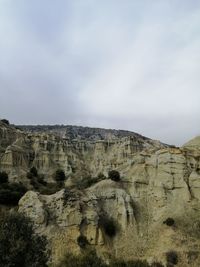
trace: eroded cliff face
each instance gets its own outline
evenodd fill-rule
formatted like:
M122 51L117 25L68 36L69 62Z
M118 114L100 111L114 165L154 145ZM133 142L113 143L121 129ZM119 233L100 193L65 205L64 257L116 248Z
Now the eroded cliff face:
M198 266L199 260L198 256L200 243L198 234L197 236L200 211L199 199L200 195L200 188L199 157L193 157L186 149L171 148L156 150L153 154L141 152L133 157L133 161L125 164L123 172L126 168L126 176L122 177L122 182L115 182L108 179L104 180L89 188L82 191L71 192L66 190L62 190L55 194L50 196L43 196L31 191L26 194L20 201L19 206L19 210L25 213L35 221L39 231L46 232L52 242L53 254L53 260L58 261L69 250L76 252L80 251L77 243L77 239L80 234L86 236L90 244L95 245L105 258L109 255L114 255L117 257L128 259L141 257L146 258L150 261L157 260L165 262L165 253L170 250L176 250L179 256L180 266ZM114 238L109 238L98 223L102 214L112 218L119 224L119 230ZM173 218L176 226L170 227L162 223L168 218ZM191 260L190 256L193 252L195 259Z
M23 181L27 180L25 174L31 166L36 166L40 173L44 173L47 180L52 180L52 175L58 167L64 170L69 179L73 181L75 176L85 177L85 173L96 175L100 172L107 174L107 170L116 169L121 173L121 182L115 182L108 179L99 182L94 185L82 190L75 189L67 186L53 195L43 195L29 190L19 202L19 211L24 213L33 219L37 231L47 235L52 251L52 262L57 263L68 250L78 254L80 250L77 239L80 235L85 236L90 244L96 247L100 255L107 259L112 255L123 259L141 258L146 259L150 262L156 260L165 262L165 255L167 251L173 250L177 252L179 260L178 266L200 266L200 256L199 252L200 244L200 146L198 137L181 148L170 147L159 142L135 136L124 136L119 138L100 140L72 140L45 133L26 133L20 132L19 136L11 140L1 157L1 169L9 170L11 179L13 179L15 173ZM116 227L116 235L111 237L106 232L102 224L102 218L112 219ZM175 223L172 227L163 223L168 218L173 218Z
M84 139L80 138L76 139L70 139L71 136L75 137L79 136L75 130L76 135L72 135L71 128L69 135L58 132L54 133L49 133L46 131L32 132L26 133L0 122L0 134L1 138L0 149L1 149L0 168L7 171L11 180L17 176L20 179L24 180L25 174L32 166L36 167L39 173L45 175L46 179L51 181L52 176L58 168L63 169L68 177L85 176L90 175L95 176L101 172L107 174L108 170L115 168L123 168L124 164L132 161L132 157L138 152L145 150L157 150L162 147L166 146L158 141L154 141L134 133L128 137L129 132L123 132L122 136L118 137L114 131L115 135L108 132L105 133L100 136L101 138L105 137L105 140L93 140L99 137L92 132L92 138L87 132L88 139ZM81 127L81 133L84 131ZM64 134L64 138L60 137ZM86 127L86 132L89 130Z

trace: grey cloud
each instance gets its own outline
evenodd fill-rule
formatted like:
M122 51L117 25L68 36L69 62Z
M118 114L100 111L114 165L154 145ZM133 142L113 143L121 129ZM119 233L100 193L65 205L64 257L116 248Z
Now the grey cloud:
M52 124L57 123L74 124L127 129L135 131L147 136L170 143L180 144L200 133L198 122L200 115L199 101L200 97L199 83L200 59L200 1L163 0L159 1L135 1L105 0L101 1L89 0L84 1L78 0L73 1L33 0L28 1L0 0L0 109L1 117L6 117L14 123L47 123Z

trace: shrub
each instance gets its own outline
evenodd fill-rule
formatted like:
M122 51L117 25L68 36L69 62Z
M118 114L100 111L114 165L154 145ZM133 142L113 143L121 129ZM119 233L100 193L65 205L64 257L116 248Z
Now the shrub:
M106 179L106 176L102 173L100 172L97 176L98 179L102 180Z
M67 254L65 258L58 266L59 267L165 267L161 264L156 262L151 265L149 265L147 261L143 260L134 260L125 262L124 260L112 259L108 266L105 262L99 258L94 250L87 250L89 251L84 251L84 253L80 255L76 256L71 254Z
M192 210L187 211L186 209L185 212L181 217L177 217L176 220L176 224L177 224L179 229L183 234L185 236L188 238L189 237L193 237L196 239L200 240L200 214L199 210L195 208L192 212Z
M84 189L88 188L93 185L101 181L102 180L103 180L107 177L103 176L93 177L88 176L76 181L76 187L81 190Z
M168 226L172 226L176 223L175 222L173 218L168 218L162 223L165 224Z
M192 263L197 259L199 255L199 251L197 251L191 250L187 252L187 255L188 263Z
M31 221L27 218L17 213L16 213L5 216L0 222L0 267L11 267L9 266L18 267L25 267L29 266L40 267L47 267L48 254L46 252L46 248L47 242L45 238L36 234L33 229L33 225Z
M178 262L178 257L177 252L176 252L172 250L166 253L166 259L169 266L172 265L176 265Z
M120 260L114 260L114 262L113 260L109 266L110 267L150 267L150 265L146 262L148 261L140 260L135 260L124 262L126 261Z
M56 172L54 177L57 182L64 181L66 177L64 171L60 169L59 168Z
M65 259L57 266L60 267L107 267L107 265L103 262L101 258L99 258L94 250L89 250L82 254L77 256L71 254L67 254L65 257Z
M7 173L3 171L4 172L0 172L0 184L5 183L9 182L8 181L8 174Z
M39 188L37 184L38 189L38 191L42 194L46 195L50 195L55 193L61 189L60 185L58 184L55 185L54 183L48 183L44 186L40 186ZM36 187L35 189L37 189Z
M10 125L9 120L5 119L2 119L1 122L3 122L5 124L9 125L9 123Z
M105 234L111 238L112 238L116 235L117 231L117 227L116 222L111 218L106 217L108 216L103 215L101 217L100 215L99 221L99 225L103 230Z
M38 172L36 168L36 167L33 166L30 170L30 172L34 177L38 177Z
M108 172L108 178L116 182L120 181L120 173L119 172L115 170L112 170Z
M151 267L164 267L163 264L162 264L159 262L153 262L151 265Z
M47 184L46 180L45 182L44 179L44 178L42 175L38 176L37 181L37 182L44 186L48 185Z
M77 242L80 248L85 248L89 243L87 239L84 235L80 235L77 239Z
M18 204L18 202L22 196L26 193L27 189L26 187L21 184L17 183L12 183L10 184L4 184L0 186L0 204L7 205L14 205L14 206Z
M33 180L34 176L31 172L27 172L27 178L31 180L32 178Z

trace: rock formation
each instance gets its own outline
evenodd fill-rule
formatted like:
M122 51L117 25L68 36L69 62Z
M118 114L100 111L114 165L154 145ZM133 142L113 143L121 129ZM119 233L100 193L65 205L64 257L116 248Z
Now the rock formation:
M76 239L80 236L85 236L90 244L95 247L102 257L108 258L112 255L123 259L141 258L146 259L150 262L156 260L165 262L166 252L173 250L177 252L179 260L178 266L200 266L200 260L199 250L200 242L200 142L198 137L179 148L173 147L130 132L117 133L110 130L101 130L86 128L86 133L82 127L74 128L58 127L50 128L23 128L27 131L19 130L0 122L0 170L6 170L9 174L9 179L25 183L31 189L19 200L19 211L24 213L33 220L37 231L47 235L52 251L52 262L58 262L68 250L77 253L81 250ZM53 175L58 168L63 170L68 178L64 187L54 194L44 195L33 190L26 175L32 166L36 167L39 173L44 175L46 182L54 182ZM121 180L117 182L105 179L81 190L72 185L74 181L80 179L85 179L89 176L95 177L100 173L107 175L108 171L113 169L118 170L121 175ZM103 221L111 220L117 234L111 237L106 231ZM173 219L173 226L166 223L168 218Z

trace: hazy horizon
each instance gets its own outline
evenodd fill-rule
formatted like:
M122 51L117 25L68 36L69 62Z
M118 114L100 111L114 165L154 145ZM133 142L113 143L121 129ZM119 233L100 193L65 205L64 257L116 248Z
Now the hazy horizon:
M104 0L100 1L90 0L60 0L56 1L48 0L41 1L37 0L0 0L0 112L0 117L8 119L12 123L18 125L58 124L83 126L112 129L129 130L169 144L180 145L200 134L200 107L199 103L200 95L200 2L195 0L158 0L149 1L123 0Z

